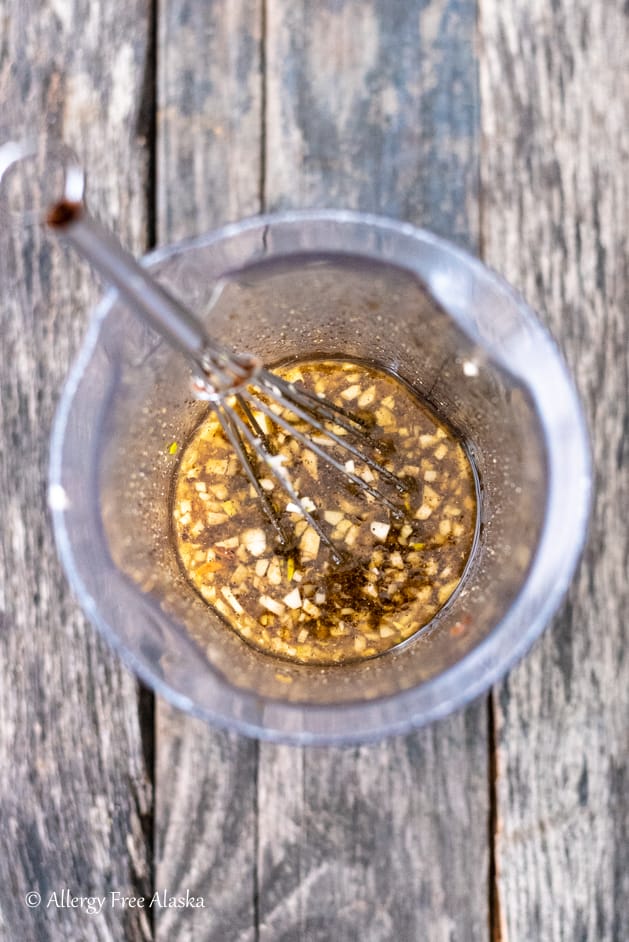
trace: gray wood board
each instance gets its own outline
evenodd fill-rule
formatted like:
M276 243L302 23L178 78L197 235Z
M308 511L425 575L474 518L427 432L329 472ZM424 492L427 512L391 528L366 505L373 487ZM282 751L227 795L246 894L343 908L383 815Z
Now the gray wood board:
M266 205L269 210L314 206L370 210L426 226L467 246L476 246L478 227L478 107L475 32L476 3L471 0L395 0L386 4L353 0L315 4L274 1L268 4L267 20L266 137Z
M198 234L223 223L258 213L260 209L262 115L262 0L219 0L210 4L200 4L190 0L164 0L160 5L157 60L158 82L157 151L158 155L158 233L160 243Z
M162 243L268 207L343 206L380 211L411 220L478 249L479 170L483 193L481 240L487 260L517 284L548 321L577 377L594 437L597 491L592 529L581 572L554 627L496 694L496 940L624 940L629 937L628 669L626 651L627 490L627 178L627 16L620 0L603 5L484 0L479 11L483 151L479 161L479 114L474 57L475 9L467 0L393 3L216 2L210 5L170 0L159 5L158 240ZM425 731L366 748L307 750L264 745L216 732L159 702L157 706L155 874L151 874L151 791L143 756L136 685L79 614L56 561L45 504L48 432L63 377L84 331L85 312L100 294L94 278L76 260L35 232L2 234L3 448L0 452L0 495L4 524L1 564L0 817L11 854L0 855L0 939L151 939L150 919L139 911L106 909L97 919L79 910L28 910L22 898L29 889L149 894L154 886L206 896L206 910L168 910L156 915L157 939L198 940L488 939L488 745L483 704ZM150 27L144 6L57 1L46 8L5 4L0 62L1 137L45 125L74 144L90 170L90 204L136 252L143 249L149 225Z
M208 5L190 0L168 0L161 5L158 39L158 242L163 243L202 232L223 222L259 211L262 122L261 46L262 10L258 0L226 0ZM165 909L156 913L155 938L183 942L243 942L255 939L257 887L255 869L257 744L242 737L214 730L158 701L156 712L156 864L156 885L176 895L187 892L205 899L206 909Z
M162 12L159 51L159 241L190 233L256 209L333 205L385 212L422 223L474 247L478 236L478 124L474 38L475 6L465 2L322 4L268 3L265 19L248 4L230 5L230 24L220 3L207 10L171 0ZM200 887L212 901L212 911L173 911L158 918L158 938L246 939L248 918L252 937L263 940L424 939L486 939L488 931L488 812L486 710L482 703L430 730L369 748L309 750L267 745L256 746L210 730L160 704L158 708L156 845L158 882L177 892ZM265 25L264 58L259 58L258 29ZM241 66L245 46L250 72Z
M46 907L50 892L68 889L73 895L102 895L112 890L134 895L146 893L151 885L150 833L145 833L153 801L144 763L136 683L80 614L57 561L46 505L46 483L51 420L65 374L87 325L87 313L101 292L93 274L38 229L9 231L4 220L0 256L2 287L2 391L0 413L4 445L0 451L0 500L3 535L0 559L1 598L0 671L0 816L5 844L0 859L0 937L4 940L136 940L150 938L150 927L143 911L106 907L100 916L88 916L84 909ZM143 90L148 31L145 4L138 2L69 2L49 4L4 4L0 56L0 140L45 130L72 143L90 172L91 205L136 252L143 248L146 236ZM39 908L27 909L25 893L38 890L44 900Z
M497 749L497 886L501 917L496 926L503 940L624 942L629 936L629 674L627 635L629 533L627 528L629 399L628 267L629 195L629 21L623 0L592 4L588 2L529 3L524 0L485 0L480 6L484 216L483 241L487 261L501 270L539 310L562 347L581 392L593 440L595 496L590 536L580 571L561 613L533 652L496 691Z

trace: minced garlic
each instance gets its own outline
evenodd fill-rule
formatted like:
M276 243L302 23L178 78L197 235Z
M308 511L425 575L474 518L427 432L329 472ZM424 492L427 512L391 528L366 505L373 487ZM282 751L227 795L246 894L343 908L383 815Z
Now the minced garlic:
M404 513L399 517L262 414L255 415L273 447L275 464L289 477L305 508L313 514L343 556L341 564L333 562L329 548L280 486L276 474L262 464L257 473L290 538L288 546L279 546L277 535L211 411L183 449L174 484L173 519L175 541L180 563L192 586L246 642L269 654L307 663L335 663L375 656L401 643L429 623L457 589L473 544L477 518L476 484L470 461L458 440L416 396L407 385L383 370L354 362L306 361L276 369L280 376L326 398L364 420L370 444L358 443L362 450L406 482L406 493L399 494L372 469L316 432L313 438L334 455L346 469L384 492ZM285 417L312 437L312 429L287 411Z

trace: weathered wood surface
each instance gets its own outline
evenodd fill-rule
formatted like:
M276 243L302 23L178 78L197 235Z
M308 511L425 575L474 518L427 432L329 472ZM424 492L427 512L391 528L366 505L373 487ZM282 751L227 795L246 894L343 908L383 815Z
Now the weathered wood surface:
M162 5L158 36L158 242L164 243L258 211L261 163L262 119L261 47L262 9L260 0L229 0L208 4L190 0L167 0ZM158 701L156 712L156 764L155 883L176 895L189 891L204 898L207 908L163 910L155 914L155 938L161 942L233 942L254 942L256 936L257 743L220 731L216 731Z
M554 627L494 695L495 756L483 703L426 731L366 748L308 750L264 745L216 732L158 702L155 735L155 805L150 791L151 729L140 729L137 687L77 612L55 558L45 505L48 430L61 382L84 329L84 312L100 292L86 269L35 234L1 234L2 354L0 500L4 525L0 559L0 939L307 942L362 940L524 942L625 942L629 937L629 731L627 647L627 469L629 152L628 19L622 0L504 0L429 0L294 2L287 0L162 0L154 36L147 3L4 2L0 54L1 137L45 121L73 143L91 170L91 205L138 252L155 229L161 243L264 208L331 205L376 210L420 223L483 252L544 313L577 376L594 434L597 493L591 536L578 579ZM205 896L206 910L106 910L89 918L83 910L27 909L23 894L68 888L77 895L115 890L147 896L154 888ZM151 45L157 39L158 84L157 140L152 141ZM157 147L157 178L151 172L150 146ZM488 831L494 804L496 833Z
M220 224L259 212L262 167L261 154L263 134L263 5L262 0L217 0L211 3L197 3L192 0L163 0L159 8L157 63L158 67L157 173L158 241L172 241L201 233Z
M629 537L626 514L629 501L629 335L627 317L629 305L629 16L625 1L548 3L543 0L484 0L480 5L484 208L483 241L487 260L507 275L541 311L564 350L583 397L593 438L596 492L590 537L583 563L566 606L534 652L496 691L497 747L497 868L501 939L511 941L538 939L547 942L623 942L629 938L629 643L627 626Z
M477 65L474 51L476 6L474 0L398 0L388 3L350 1L319 3L270 1L267 10L266 147L265 197L268 210L325 205L375 211L423 225L473 248L477 245L478 215L478 126Z
M236 4L226 25L221 3L202 12L188 1L170 0L159 36L160 90L159 241L259 208L338 205L398 214L455 236L472 247L477 243L477 139L476 66L473 54L475 8L472 3L410 2L379 10L380 4L352 2L342 4L268 3L264 23L265 83L255 87L262 7L257 19L249 4ZM246 938L247 916L253 936L265 942L301 940L486 939L488 930L488 814L486 713L483 703L427 732L369 748L309 750L263 745L256 747L211 730L158 705L156 838L158 884L180 893L189 887L211 898L212 913L173 910L157 917L157 938L211 939ZM249 48L248 73L240 65L242 48ZM191 70L191 61L207 66Z
M3 531L0 566L0 938L9 942L20 940L137 940L151 938L150 926L144 912L107 908L97 917L79 909L46 907L49 893L67 888L75 895L103 894L111 889L140 896L151 886L150 823L151 785L145 768L136 683L80 614L57 562L47 513L45 488L51 418L67 368L86 326L87 312L101 292L91 273L37 230L6 232L4 221L0 253L2 369L0 475L0 517ZM138 252L146 240L145 180L147 143L143 138L143 87L148 35L146 4L134 0L85 3L57 0L53 3L3 4L0 53L0 140L45 127L74 145L91 172L91 205ZM24 896L38 890L44 899L40 908L28 909Z

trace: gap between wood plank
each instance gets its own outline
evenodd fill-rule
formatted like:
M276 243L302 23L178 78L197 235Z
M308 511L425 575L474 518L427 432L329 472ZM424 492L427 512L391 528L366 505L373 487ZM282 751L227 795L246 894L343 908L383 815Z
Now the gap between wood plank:
M155 841L154 837L155 833L154 823L155 811L155 695L151 690L138 680L138 713L140 737L146 777L149 783L151 799L150 807L145 814L140 816L142 831L147 850L148 884L152 894L155 883L155 862L154 857ZM149 907L145 910L150 929L152 939L154 936L154 924L153 907Z
M157 74L158 0L149 0L148 27L146 61L142 89L142 97L139 105L136 132L141 141L145 140L146 162L146 174L144 191L146 215L146 250L155 248L157 237Z
M487 701L487 740L488 804L489 809L488 824L488 886L489 942L503 942L499 888L497 876L497 842L498 808L497 777L498 777L496 723L493 691L489 690ZM485 239L485 195L483 169L485 165L486 143L480 114L483 106L479 74L478 103L479 112L478 141L478 255L483 262L486 254ZM482 0L476 0L476 13L475 34L478 67L480 73L480 63L484 51L482 45L481 19L482 15L481 6Z
M137 136L145 141L146 158L145 199L146 223L146 251L156 247L157 235L157 80L158 0L149 0L147 48L145 70L137 126ZM156 722L156 704L154 691L138 680L138 703L140 734L146 774L151 789L151 801L150 810L142 819L142 827L146 844L149 870L148 880L152 891L155 887L156 864L155 857ZM152 939L155 935L154 907L149 907L147 915Z
M252 868L253 888L253 898L252 902L254 942L260 942L260 900L259 867L258 863L260 842L259 837L259 793L258 782L259 778L260 746L259 741L255 740L253 797L254 832L253 839L253 864Z
M488 845L489 863L488 884L489 942L503 942L501 927L499 888L497 877L497 861L496 857L497 845L498 807L497 784L498 771L497 758L495 710L493 692L491 690L487 700L488 774L488 796L489 800Z

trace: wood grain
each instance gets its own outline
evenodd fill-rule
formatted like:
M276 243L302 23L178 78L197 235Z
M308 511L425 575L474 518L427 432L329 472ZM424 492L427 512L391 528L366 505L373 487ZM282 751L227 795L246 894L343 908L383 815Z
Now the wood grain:
M370 210L414 222L471 247L476 244L478 209L478 128L477 65L475 55L475 4L469 0L399 0L389 3L361 2L292 3L270 0L267 15L266 204L269 211L290 207L328 206Z
M158 221L159 241L174 241L187 236L200 234L213 227L260 211L262 112L261 38L262 22L262 0L219 0L210 4L201 4L188 0L165 0L160 5L157 60L159 69L158 120Z
M409 940L486 940L488 936L488 814L486 709L482 703L426 731L369 747L305 750L261 744L259 776L259 902L261 942L324 942ZM473 53L475 4L442 0L397 3L355 2L316 4L277 0L267 6L267 52L266 197L269 208L333 205L382 212L424 224L473 247L478 235L476 66Z
M487 852L487 783L484 709L478 706L423 732L368 747L307 750L261 745L259 809L260 939L264 942L379 940L484 940L488 939Z
M214 731L162 703L157 704L155 846L152 858L152 793L142 739L137 686L81 617L56 560L44 501L49 427L65 372L84 332L85 312L101 292L90 273L37 231L0 233L2 375L0 485L3 538L0 548L0 940L161 940L229 942L489 941L491 924L495 942L625 942L629 937L629 672L627 652L628 355L629 20L624 0L478 0L354 0L159 1L157 140L153 142L150 4L6 0L0 12L0 140L40 126L71 141L90 170L90 206L139 253L153 225L151 147L157 145L156 234L161 244L263 209L332 205L380 211L430 227L476 250L521 288L559 338L582 394L593 435L596 481L594 516L583 565L561 614L532 654L495 694L495 887L490 887L487 711L483 703L418 734L368 747L309 750L262 745ZM205 896L206 909L153 912L107 908L96 918L76 909L27 909L24 894L66 889L75 894L185 892ZM499 910L488 911L492 888Z
M262 13L259 0L222 0L208 5L190 0L167 0L162 4L158 38L158 242L163 243L202 232L210 227L259 210L260 162L262 129L261 40ZM216 731L158 701L156 713L156 885L178 895L187 892L204 897L207 909L164 909L156 915L155 939L183 942L244 942L255 939L257 886L255 873L257 744L236 735Z
M532 655L497 690L495 704L497 723L497 886L502 918L498 926L502 942L522 940L620 942L629 938L629 672L627 620L628 502L629 275L627 234L629 230L629 22L626 3L616 0L605 3L482 0L480 8L483 138L484 240L486 259L506 274L541 312L563 348L582 395L593 439L596 490L590 536L581 569L563 610Z
M4 940L135 940L151 938L150 926L143 912L106 907L97 918L79 909L46 907L47 895L67 889L74 895L105 894L111 890L140 896L151 886L150 834L145 833L153 801L144 763L136 683L81 616L56 559L46 505L46 482L51 419L65 374L86 327L87 312L101 292L93 276L38 229L8 231L4 219L0 255L2 290L2 362L0 499L3 539L0 551L0 675L0 815L3 849L0 855L0 937ZM73 144L91 174L91 206L138 252L146 239L143 89L148 27L145 5L137 0L86 4L73 0L4 5L0 45L0 140L44 130ZM28 910L24 897L32 889L42 893L41 908Z

